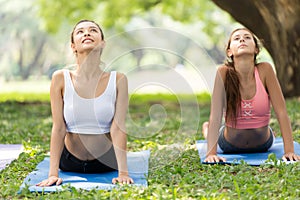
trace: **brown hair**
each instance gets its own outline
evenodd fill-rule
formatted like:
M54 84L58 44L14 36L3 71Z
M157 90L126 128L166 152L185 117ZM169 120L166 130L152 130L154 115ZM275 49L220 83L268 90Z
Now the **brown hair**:
M225 121L228 122L231 120L234 121L234 122L236 126L236 120L241 104L240 83L239 75L235 68L233 56L228 57L227 53L227 50L230 49L231 39L232 35L237 31L241 30L245 30L249 32L253 37L254 42L257 49L257 54L256 52L254 56L254 60L255 66L257 63L257 56L259 53L261 48L261 44L259 40L251 31L246 28L239 28L232 31L226 47L226 59L224 63L228 68L227 67L224 86L225 84L226 98L226 116Z
M76 28L78 24L85 22L92 22L93 23L99 28L101 35L102 40L104 40L104 35L102 29L100 27L95 21L91 20L83 19L84 20L79 20L81 21L77 22L73 29L71 33L71 43L74 43L74 39L73 36L75 29Z

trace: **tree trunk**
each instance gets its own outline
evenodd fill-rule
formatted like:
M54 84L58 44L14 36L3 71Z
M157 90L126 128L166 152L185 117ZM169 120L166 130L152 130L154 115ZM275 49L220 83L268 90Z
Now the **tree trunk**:
M300 0L243 0L239 1L233 0L212 0L214 3L227 12L232 15L233 18L255 33L258 37L262 39L265 47L269 52L273 59L280 84L285 97L289 97L300 96Z
M36 50L35 48L35 53L34 57L29 64L26 65L26 68L24 63L20 61L23 61L23 51L27 50L25 48L21 48L24 46L24 42L23 45L20 49L20 57L19 61L20 65L19 63L20 72L20 73L22 80L27 80L31 74L34 69L37 68L40 60L41 54L42 56L43 49L46 43L46 38L44 37L42 38L41 38L37 45Z

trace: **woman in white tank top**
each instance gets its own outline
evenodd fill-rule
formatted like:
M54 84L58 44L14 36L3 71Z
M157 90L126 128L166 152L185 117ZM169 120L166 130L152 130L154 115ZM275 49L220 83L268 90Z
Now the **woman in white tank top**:
M48 178L36 185L41 186L60 185L63 181L58 175L59 169L66 171L72 171L86 173L98 173L107 171L118 170L118 177L112 179L112 183L130 184L134 181L128 176L126 147L127 139L125 125L125 120L128 107L128 88L127 79L124 74L113 72L105 72L99 67L101 54L105 44L103 33L98 24L93 21L87 20L81 20L75 26L71 35L71 47L76 57L77 67L75 71L59 70L53 74L50 91L53 124L52 129L50 149L50 166Z

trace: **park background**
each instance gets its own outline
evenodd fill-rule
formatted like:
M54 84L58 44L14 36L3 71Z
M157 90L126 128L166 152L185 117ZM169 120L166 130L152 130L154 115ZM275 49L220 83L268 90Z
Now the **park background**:
M253 31L264 43L265 47L258 60L270 62L276 72L287 101L287 106L292 124L294 139L299 142L300 117L299 113L300 77L300 26L300 0L274 1L244 0L237 3L233 0L152 0L140 1L116 0L74 1L60 0L47 1L43 0L0 0L0 28L1 32L0 47L0 143L23 143L25 150L18 159L1 172L0 196L5 199L18 198L77 198L122 199L126 198L139 199L229 199L233 198L250 199L282 199L299 197L299 165L287 166L282 165L253 168L246 165L238 166L201 166L194 145L196 139L201 139L201 124L209 117L210 96L216 69L224 60L224 49L230 33L233 29L244 26ZM75 58L70 48L70 34L75 23L81 19L92 19L99 23L104 30L106 45L102 58L104 69L121 71L128 76L130 97L127 127L129 131L129 150L151 149L151 161L148 181L149 187L145 189L127 188L121 191L102 192L75 191L49 195L31 194L25 191L17 196L18 188L25 177L48 152L51 127L51 114L49 104L49 88L52 73L57 69L73 67ZM272 112L271 126L280 134L279 127Z
M230 32L235 28L244 26L230 17L230 15L220 9L210 1L182 1L178 2L140 1L95 1L91 2L75 1L59 1L13 0L8 2L2 0L1 7L1 27L2 31L0 62L0 80L1 86L0 91L17 91L48 92L51 76L54 71L74 64L75 59L70 47L70 34L75 23L81 19L92 19L99 23L103 28L107 45L102 57L106 70L116 70L124 73L129 76L129 93L140 92L164 92L168 86L172 93L198 93L212 87L216 67L224 61L224 49ZM263 51L260 57L260 61L273 62L267 51ZM176 81L177 76L182 77L182 81ZM162 83L155 87L154 82Z

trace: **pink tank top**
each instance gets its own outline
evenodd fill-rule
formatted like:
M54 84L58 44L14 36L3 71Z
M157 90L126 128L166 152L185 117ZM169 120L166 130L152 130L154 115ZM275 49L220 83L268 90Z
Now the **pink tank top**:
M241 110L238 115L237 117L236 126L235 126L234 122L230 121L225 125L227 126L238 129L247 129L260 128L268 125L269 123L271 114L270 113L270 101L268 93L267 93L263 84L260 79L257 67L255 67L256 92L255 96L252 99L248 100L242 100L241 103Z

